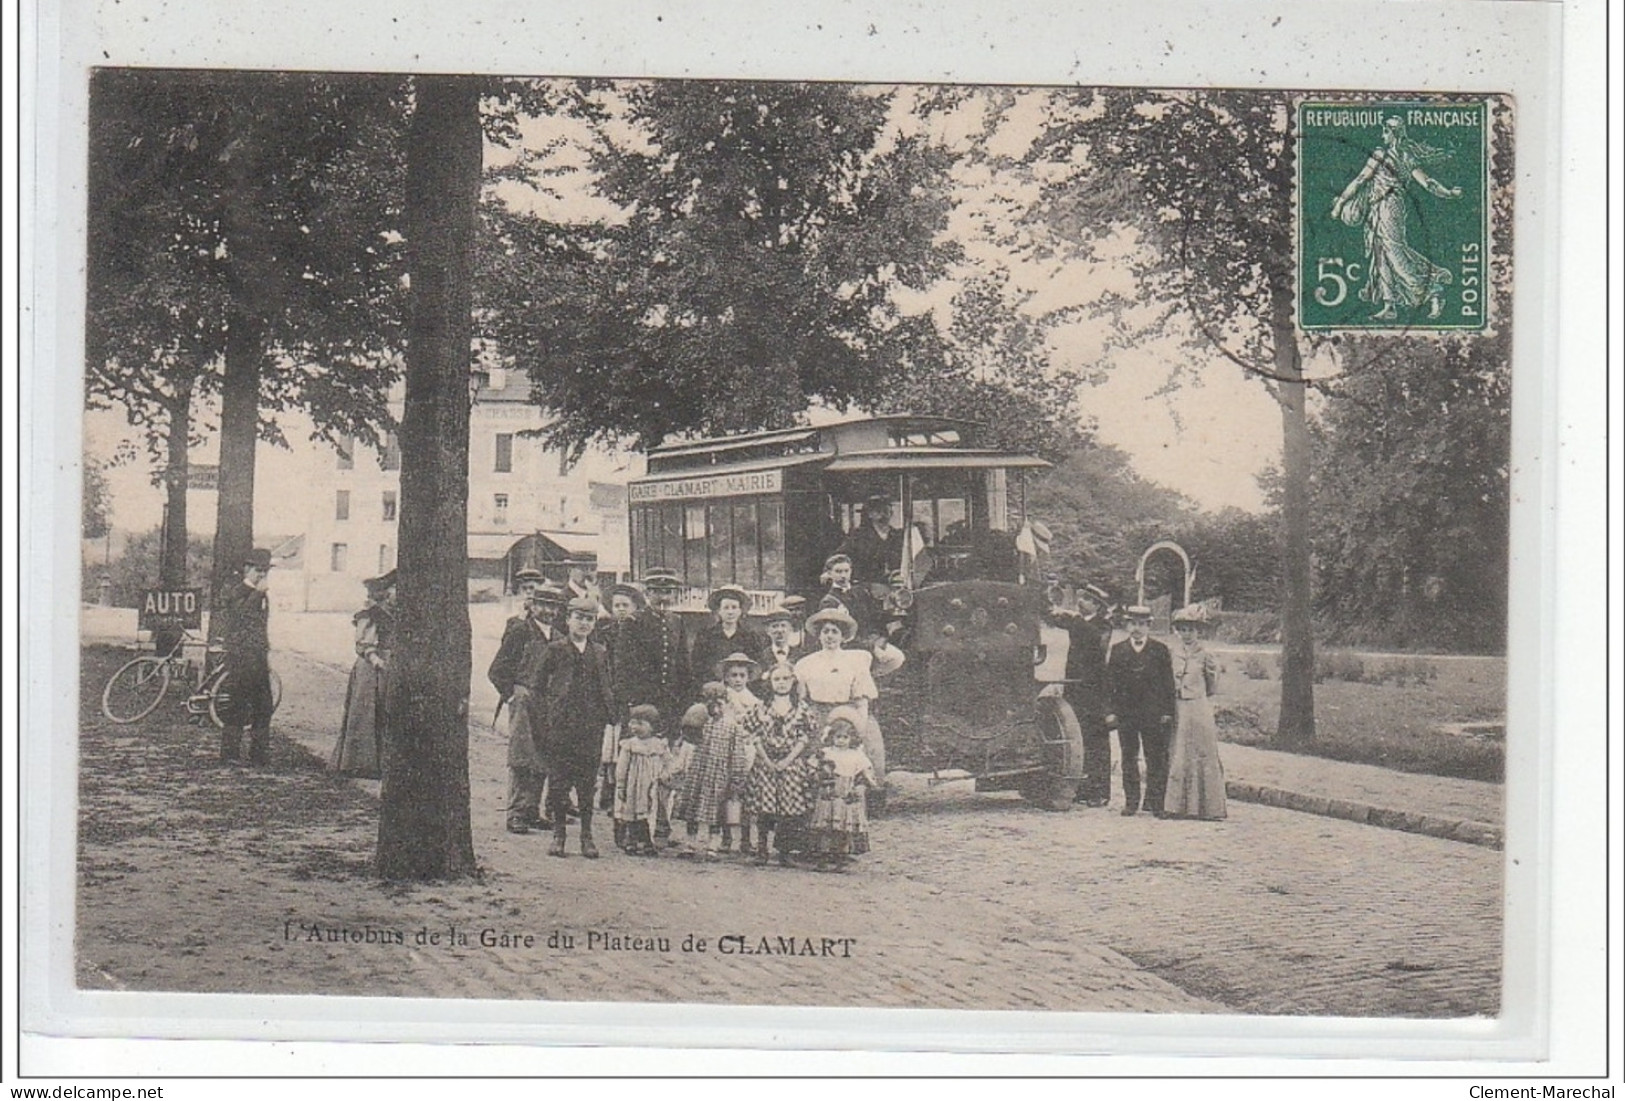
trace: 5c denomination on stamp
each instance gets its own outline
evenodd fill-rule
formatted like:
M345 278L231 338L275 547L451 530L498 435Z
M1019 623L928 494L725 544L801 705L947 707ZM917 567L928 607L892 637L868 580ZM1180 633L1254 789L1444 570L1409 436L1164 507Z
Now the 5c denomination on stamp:
M1486 328L1489 284L1487 139L1491 107L1488 100L1396 99L1357 101L1301 101L1296 112L1298 178L1295 211L1298 258L1297 317L1305 331L1350 330L1462 331Z

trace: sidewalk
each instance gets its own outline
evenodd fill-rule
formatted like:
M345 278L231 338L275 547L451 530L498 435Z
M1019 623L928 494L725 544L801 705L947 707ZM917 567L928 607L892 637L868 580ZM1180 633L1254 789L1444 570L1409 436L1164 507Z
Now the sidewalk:
M1222 743L1220 748L1227 779L1227 795L1232 798L1500 849L1503 845L1504 789L1500 784L1395 771L1374 766Z

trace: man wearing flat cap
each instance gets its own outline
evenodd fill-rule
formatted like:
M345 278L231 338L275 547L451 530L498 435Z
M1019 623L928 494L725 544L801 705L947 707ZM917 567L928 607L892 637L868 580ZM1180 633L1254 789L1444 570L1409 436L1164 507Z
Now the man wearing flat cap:
M240 582L221 594L221 607L214 613L211 629L222 649L226 673L221 686L227 697L223 720L221 759L232 762L241 760L244 728L249 729L248 762L262 766L269 763L270 743L270 721L274 706L268 657L268 580L272 562L270 550L255 548L242 561Z
M1170 650L1150 636L1151 608L1133 604L1124 612L1129 637L1111 647L1107 663L1107 679L1112 711L1106 718L1107 725L1118 730L1125 800L1123 816L1134 816L1141 807L1140 750L1145 750L1145 808L1161 817L1168 775L1168 748L1174 722L1176 692Z
M540 650L561 634L556 621L565 601L562 587L547 581L541 571L529 568L519 570L514 577L523 600L522 614L508 619L499 647L487 675L499 694L499 712L506 703L509 710L508 772L509 780L506 826L509 832L522 834L537 826L551 826L541 818L541 800L546 775L533 738L541 716L528 696L515 698L521 668L530 650Z
M607 656L602 646L592 640L601 607L594 598L580 597L567 602L566 635L526 654L514 692L516 704L540 706L542 719L535 727L535 744L548 777L547 810L554 827L549 855L564 857L571 791L575 792L580 815L580 849L583 856L593 860L599 856L592 834L593 799L605 730L615 719L615 704L610 685Z
M1076 609L1061 604L1059 584L1051 588L1051 606L1046 620L1064 631L1068 636L1064 695L1080 724L1084 754L1084 778L1076 800L1092 807L1103 807L1109 802L1111 782L1110 736L1106 723L1109 705L1106 680L1108 647L1112 631L1102 612L1107 602L1106 592L1095 585L1086 583L1075 588Z
M837 551L850 557L853 569L853 579L858 585L885 584L891 572L901 568L904 534L891 526L891 498L882 492L868 495L863 505L861 525L848 534Z

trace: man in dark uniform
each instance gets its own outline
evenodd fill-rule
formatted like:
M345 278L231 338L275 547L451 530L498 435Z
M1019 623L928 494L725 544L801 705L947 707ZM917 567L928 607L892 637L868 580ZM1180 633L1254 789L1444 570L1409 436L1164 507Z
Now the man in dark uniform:
M509 707L508 792L506 827L509 832L525 834L534 826L548 827L541 818L540 809L545 773L534 743L535 727L540 717L531 701L514 699L520 671L528 650L543 648L559 634L556 617L564 602L563 589L546 581L540 570L522 569L515 575L523 600L523 614L509 619L487 676L499 693L499 712L505 703Z
M904 533L891 527L891 500L886 494L873 494L867 498L862 508L862 523L847 535L837 552L849 556L853 567L853 580L860 585L886 585L891 572L901 568Z
M1125 609L1128 638L1112 646L1107 662L1107 679L1112 710L1105 720L1108 727L1117 729L1121 753L1125 799L1124 816L1133 816L1140 808L1141 789L1139 755L1143 745L1145 760L1145 807L1160 817L1168 774L1168 749L1175 713L1175 686L1170 653L1166 646L1150 637L1151 610L1141 604Z
M1109 709L1106 680L1107 650L1111 635L1111 627L1102 614L1108 595L1096 585L1086 584L1076 590L1077 609L1062 607L1054 591L1048 621L1068 634L1064 697L1072 708L1081 728L1084 754L1084 778L1076 800L1090 807L1103 807L1110 801L1111 763L1110 740L1106 719Z
M685 695L689 682L688 659L688 637L681 619L672 609L683 586L681 578L672 570L656 566L647 571L641 582L649 605L643 615L648 624L652 651L656 655L658 692L652 701L669 727L676 728L687 701Z
M249 730L248 762L260 765L269 764L271 714L274 709L268 658L268 599L266 591L272 562L269 550L256 547L243 561L241 583L221 594L221 606L214 616L213 631L221 646L226 673L221 687L228 697L223 729L221 756L224 761L241 761L244 726Z
M514 691L515 701L541 706L543 717L534 739L548 776L548 812L554 827L549 855L565 856L567 814L573 789L580 809L581 854L592 860L599 855L592 836L593 792L605 729L615 718L606 651L591 639L601 607L593 598L575 598L567 604L567 636L527 653Z

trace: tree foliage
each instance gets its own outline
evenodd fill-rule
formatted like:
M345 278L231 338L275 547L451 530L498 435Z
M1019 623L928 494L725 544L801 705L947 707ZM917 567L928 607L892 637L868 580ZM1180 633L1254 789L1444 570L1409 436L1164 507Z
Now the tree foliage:
M960 251L943 237L951 204L952 153L924 137L902 133L891 121L897 92L840 85L665 82L624 84L603 90L590 168L598 197L619 214L583 224L560 225L507 205L488 208L478 306L484 332L501 355L530 370L536 400L554 415L549 442L572 449L596 438L632 438L647 447L676 432L723 433L786 425L803 419L809 405L945 413L1004 423L998 402L1016 400L1023 380L1035 415L1027 439L1061 449L1071 440L1043 432L1065 419L1070 397L1044 381L1019 313L992 282L965 288L955 308L980 316L974 345L941 331L931 313L900 308L900 292L924 292L947 274Z
M134 422L185 373L199 379L200 390L217 386L233 315L261 336L265 358L260 390L261 434L276 439L275 412L297 407L310 412L322 436L353 434L370 441L389 420L383 397L398 371L402 263L399 240L402 167L399 138L406 103L398 77L110 69L97 71L92 80L88 359L91 398L129 409Z
M1209 90L1150 93L1129 89L1058 91L1047 126L1029 157L1063 168L1037 215L1051 225L1063 246L1090 257L1100 242L1132 240L1131 262L1141 296L1136 301L1108 295L1095 308L1115 321L1120 345L1181 331L1193 346L1231 362L1263 385L1282 408L1283 432L1281 553L1282 701L1277 738L1284 745L1302 743L1314 734L1307 387L1293 318L1291 213L1293 159L1288 96L1282 92ZM1166 386L1177 386L1196 363L1173 365Z
M1329 404L1316 427L1315 490L1318 611L1342 641L1494 652L1504 648L1507 615L1510 424L1510 368L1506 333L1489 338L1449 339L1414 347L1344 381L1340 400ZM1367 346L1356 354L1376 354Z

